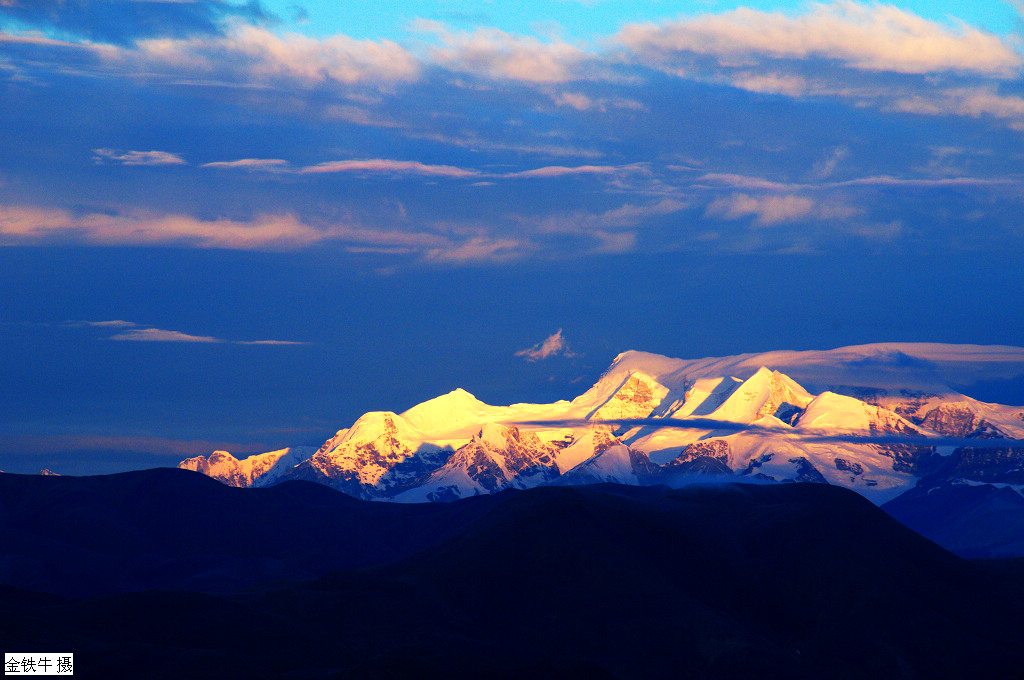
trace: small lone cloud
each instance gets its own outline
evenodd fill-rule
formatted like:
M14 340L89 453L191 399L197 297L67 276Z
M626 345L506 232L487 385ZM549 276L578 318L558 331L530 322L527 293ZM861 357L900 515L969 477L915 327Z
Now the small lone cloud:
M280 172L289 170L290 166L287 160L281 159L246 158L230 161L220 161L205 163L200 167L207 168L232 169L240 169L252 171L257 171Z
M543 360L560 354L567 357L575 357L577 355L569 350L568 346L562 334L561 328L541 342L528 349L521 350L515 353L515 356L521 356L530 361L534 361Z
M137 326L134 322L119 320L111 320L107 321L68 321L61 325L69 327L83 327L106 328L133 328Z
M122 341L165 342L217 343L225 341L209 336L196 336L177 331L152 328L134 328L125 332L110 336L109 340Z
M187 161L177 154L161 151L123 151L106 148L93 149L94 160L98 165L107 162L117 163L122 165L139 166L187 165Z
M307 345L307 342L295 341L273 340L258 340L254 341L229 341L234 344L247 345Z
M105 338L108 340L126 342L212 343L242 345L306 345L306 342L269 339L263 340L231 340L207 336L194 335L178 331L149 327L134 322L121 320L99 321L90 321L77 320L64 322L62 326L72 328L92 328L116 330L121 331Z

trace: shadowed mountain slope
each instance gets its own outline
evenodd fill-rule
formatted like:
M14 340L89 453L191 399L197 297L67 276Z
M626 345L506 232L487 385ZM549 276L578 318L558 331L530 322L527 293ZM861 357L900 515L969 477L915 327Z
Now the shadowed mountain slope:
M175 588L225 592L276 579L311 578L333 570L371 565L407 556L460 530L493 502L483 496L458 505L409 505L363 502L319 484L292 480L268 489L235 489L196 472L164 468L101 476L73 477L0 474L0 582L28 589L74 596L138 590Z
M796 678L904 678L1019 677L1024 657L1024 589L1019 562L981 563L960 559L913 533L852 491L815 484L694 486L680 489L610 485L535 488L441 505L380 505L357 501L327 489L314 500L303 500L307 487L285 485L272 490L230 489L185 472L171 478L163 471L156 475L169 486L142 501L143 477L119 475L105 480L104 497L116 499L99 521L138 530L167 551L188 550L187 564L215 561L221 548L210 537L183 530L161 542L119 515L118 502L193 522L210 512L239 524L220 526L229 553L271 528L285 551L298 551L311 524L245 526L245 517L296 517L284 508L301 503L326 527L312 544L333 530L339 543L377 534L379 541L418 541L417 548L377 548L380 563L326 574L313 580L281 582L226 595L162 590L70 599L0 587L0 636L11 649L70 649L82 677L355 678L439 677ZM81 506L84 491L72 484L61 495L47 488L55 516L66 516L69 499ZM38 489L21 489L17 508L36 508ZM175 524L153 517L148 528ZM193 512L181 498L203 506Z

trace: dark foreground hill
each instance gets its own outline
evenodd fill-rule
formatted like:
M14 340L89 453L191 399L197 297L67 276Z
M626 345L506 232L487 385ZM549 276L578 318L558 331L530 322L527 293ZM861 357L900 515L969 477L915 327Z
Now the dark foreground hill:
M348 552L354 565L312 579L280 581L228 594L166 589L71 598L0 586L0 636L6 650L73 651L78 677L357 678L493 677L684 678L1019 678L1024 667L1024 587L1019 563L964 561L908 530L853 492L823 485L689 487L679 490L614 486L547 487L438 506L400 506L363 503L314 486L323 497L305 498L306 487L286 485L265 491L219 488L196 473L152 471L105 478L65 479L62 493L27 478L3 478L3 546L13 537L30 547L63 516L72 524L59 539L75 548L75 560L133 561L129 545L172 559L179 570L209 563L226 572L223 582L244 583L250 575L229 573L272 558L281 576L294 564L310 571ZM72 575L77 564L36 552L34 564ZM178 527L162 537L151 534L161 527ZM4 546L4 563L20 558ZM316 517L301 522L299 507ZM80 514L97 502L97 515Z
M456 533L495 503L484 496L461 504L407 505L363 502L313 482L290 481L268 489L236 489L194 472L176 469L153 469L119 474L77 477L0 474L0 582L27 589L76 596L151 589L187 589L211 592L228 592L272 580L317 577L329 571L371 565L402 558Z

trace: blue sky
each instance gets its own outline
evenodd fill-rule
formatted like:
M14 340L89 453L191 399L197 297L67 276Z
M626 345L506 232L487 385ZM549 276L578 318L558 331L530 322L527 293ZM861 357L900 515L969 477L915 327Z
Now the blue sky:
M0 343L0 470L87 472L165 464L219 447L243 454L293 444L316 445L369 409L402 409L460 386L493 403L570 398L585 389L621 350L640 349L684 357L894 341L1022 344L1024 321L1019 313L1024 245L1024 89L1020 10L1012 3L627 3L619 0L506 4L455 2L347 3L344 15L324 3L125 0L0 0ZM533 362L522 353L559 331L567 348ZM1024 402L1018 383L987 386L979 397Z
M577 41L596 43L618 31L625 23L658 22L681 17L723 13L741 8L798 15L812 3L805 2L701 0L680 1L650 0L635 3L624 0L542 0L510 4L491 0L391 0L346 2L343 8L332 2L294 2L290 0L273 0L261 3L266 10L278 18L285 29L319 37L341 33L358 38L401 40L408 37L409 25L420 19L441 21L465 28L484 26L522 35L560 35ZM1006 0L971 3L940 1L911 0L895 4L899 7L929 20L940 22L961 21L997 34L1006 35L1016 30L1019 16L1014 4Z

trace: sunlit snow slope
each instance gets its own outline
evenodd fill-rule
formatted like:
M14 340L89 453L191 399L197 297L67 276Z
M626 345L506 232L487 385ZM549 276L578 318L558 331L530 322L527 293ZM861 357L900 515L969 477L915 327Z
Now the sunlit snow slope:
M318 481L363 498L406 501L441 501L512 488L611 481L629 484L679 484L713 475L768 482L809 481L846 486L882 504L941 471L954 468L963 483L1015 482L1017 473L1024 475L1024 448L1012 440L1024 439L1024 408L979 402L948 386L1024 374L1024 348L902 343L891 343L802 352L784 351L685 361L632 350L619 355L595 385L570 402L491 406L460 388L400 413L369 412L315 450L298 447L237 460L225 451L183 461L179 466L197 470L235 486L267 486L289 478ZM983 471L986 459L998 462L998 475Z

